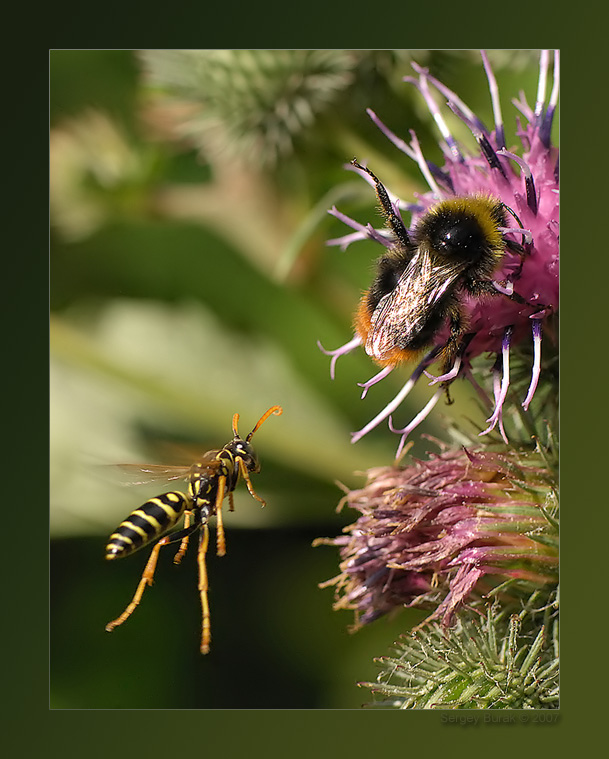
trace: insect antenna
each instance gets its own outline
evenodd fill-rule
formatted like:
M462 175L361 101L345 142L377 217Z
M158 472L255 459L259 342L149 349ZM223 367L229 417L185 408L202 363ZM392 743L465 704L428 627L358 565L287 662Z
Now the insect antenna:
M375 184L375 188L378 199L389 224L399 243L406 248L410 245L410 237L406 228L402 220L396 213L392 205L385 187L371 170L364 166L358 163L356 159L352 159L351 164L357 168L365 172L371 177Z
M254 434L270 415L281 415L283 411L282 406L276 405L267 410L263 415L258 421L253 429L248 435L245 441L249 443ZM236 431L236 423L238 419L238 414L235 414L235 416L233 419L233 430Z
M232 420L232 428L235 439L236 438L240 437L239 436L237 425L238 425L239 415L238 413L235 413Z

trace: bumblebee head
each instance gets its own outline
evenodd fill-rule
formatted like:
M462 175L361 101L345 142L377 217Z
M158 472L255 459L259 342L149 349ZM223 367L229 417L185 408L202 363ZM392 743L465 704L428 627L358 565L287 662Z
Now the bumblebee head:
M420 243L426 244L430 251L450 259L460 260L466 263L474 263L491 251L503 250L504 244L500 229L506 223L502 204L490 198L482 196L473 196L449 199L441 202L428 213L421 222L417 230L417 235Z
M472 216L454 212L447 213L441 213L430 218L426 226L425 235L431 250L449 258L466 258L470 260L478 258L488 248L488 243L476 218Z

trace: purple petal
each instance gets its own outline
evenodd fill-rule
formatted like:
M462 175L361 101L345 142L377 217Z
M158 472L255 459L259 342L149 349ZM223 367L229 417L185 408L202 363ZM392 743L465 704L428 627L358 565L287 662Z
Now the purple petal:
M542 326L541 319L537 319L532 322L534 354L534 359L531 380L526 397L522 404L525 411L528 410L531 401L534 396L540 376L541 358Z
M400 150L410 157L411 159L416 160L415 156L410 148L405 141L398 137L387 127L385 125L370 108L366 108L366 112L371 119L384 135Z
M352 434L351 441L353 444L359 440L395 411L410 392L422 374L426 366L433 361L439 351L439 347L435 347L428 352L412 373L411 376L391 402L372 420L362 429Z
M340 356L344 355L350 352L360 345L361 345L362 341L358 334L352 340L336 349L332 350L326 350L323 346L320 341L316 341L319 348L325 355L332 356L330 371L331 379L334 380L335 376L335 368L336 362Z
M390 418L389 421L389 426L392 432L402 435L396 454L396 459L399 459L405 442L408 436L429 414L433 410L444 390L443 388L439 388L425 406L413 419L408 425L402 429L395 429Z
M379 372L370 379L363 383L357 383L363 390L361 397L362 401L365 398L370 387L379 382L391 373L395 367L393 366L386 366Z
M502 364L503 370L501 384L498 391L495 394L495 409L492 415L486 421L490 423L488 428L479 434L481 436L487 434L500 422L500 429L503 437L506 443L507 441L501 420L502 410L503 404L507 395L507 391L509 386L509 351L512 328L508 327L505 331L502 346Z
M495 124L495 139L496 145L500 148L505 147L505 137L498 88L496 80L485 51L481 49L481 54L485 71L487 76L493 109Z

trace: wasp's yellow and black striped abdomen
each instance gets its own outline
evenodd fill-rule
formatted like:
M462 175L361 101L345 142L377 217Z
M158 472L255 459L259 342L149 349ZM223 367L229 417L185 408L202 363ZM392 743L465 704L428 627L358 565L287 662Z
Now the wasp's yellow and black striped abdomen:
M187 496L180 492L167 492L151 499L130 514L128 518L119 525L114 533L110 536L106 549L106 559L113 559L122 557L130 554L154 540L176 525L185 511L189 508L190 500Z

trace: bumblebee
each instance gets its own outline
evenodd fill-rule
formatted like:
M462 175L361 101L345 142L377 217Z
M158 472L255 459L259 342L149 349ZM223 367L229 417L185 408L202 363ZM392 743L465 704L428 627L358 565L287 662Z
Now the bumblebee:
M281 406L272 406L260 419L244 440L239 435L237 426L239 415L235 414L232 421L233 439L221 449L209 451L190 467L151 466L140 470L150 474L157 473L165 479L185 478L188 483L187 493L176 491L164 493L146 502L121 523L110 537L106 549L106 559L111 560L129 555L156 539L173 527L184 517L183 528L164 537L153 548L132 601L120 616L106 625L106 630L111 631L128 619L139 604L146 586L152 584L159 553L162 547L179 541L180 545L173 562L178 565L186 552L190 536L199 531L198 565L199 571L199 588L202 610L201 654L209 653L211 637L210 614L208 599L208 580L205 560L209 539L208 522L213 515L217 520L217 556L225 555L226 548L222 516L222 504L227 494L229 498L229 510L234 511L233 493L240 478L244 479L250 495L264 506L265 502L255 493L249 475L260 471L260 464L250 441L260 426L272 414L279 415L283 412Z
M446 378L466 344L467 320L464 308L464 298L469 295L477 298L501 295L490 279L502 263L506 247L523 256L523 247L503 237L508 213L512 214L522 227L514 212L497 199L482 194L450 198L439 202L422 217L412 232L407 230L402 220L393 208L386 189L372 171L353 160L352 164L365 172L373 179L382 211L395 238L393 247L378 260L376 276L372 286L363 294L355 319L355 327L369 356L380 366L391 366L413 357L434 342L441 330L448 325L448 339L438 354ZM518 294L503 295L521 303L526 303Z

